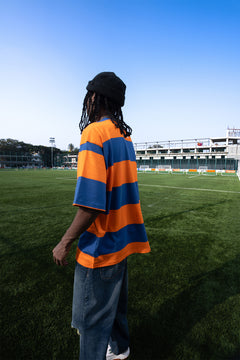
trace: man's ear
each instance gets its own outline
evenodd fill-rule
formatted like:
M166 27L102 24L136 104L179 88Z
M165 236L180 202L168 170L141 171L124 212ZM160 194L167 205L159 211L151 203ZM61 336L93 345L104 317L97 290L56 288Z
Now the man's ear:
M96 95L96 93L94 92L91 98L91 101L94 102Z

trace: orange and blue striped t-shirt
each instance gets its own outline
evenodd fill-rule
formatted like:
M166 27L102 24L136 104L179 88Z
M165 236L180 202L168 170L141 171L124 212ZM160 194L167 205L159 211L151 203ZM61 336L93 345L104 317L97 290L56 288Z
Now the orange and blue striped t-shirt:
M80 237L77 250L76 259L81 265L90 268L102 267L117 264L132 253L146 253L150 251L150 247L147 238L140 206L137 177L137 171L135 154L132 142L130 137L124 138L120 132L115 126L110 119L105 118L101 121L92 123L85 128L82 134L78 159L77 182L74 201L73 205L86 207L102 211L91 225Z

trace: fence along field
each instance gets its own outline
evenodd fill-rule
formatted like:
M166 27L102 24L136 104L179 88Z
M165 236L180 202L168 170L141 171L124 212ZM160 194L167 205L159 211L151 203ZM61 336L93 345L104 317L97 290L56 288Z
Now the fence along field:
M240 182L236 176L194 176L190 174L182 176L138 173L141 205L152 252L146 255L134 255L129 258L129 324L131 336L131 360L228 359L237 358L240 347L239 327L240 319L240 223ZM29 171L0 171L1 207L1 284L1 359L78 359L78 337L70 327L71 317L72 286L74 266L75 246L71 250L68 268L59 268L53 263L51 251L71 222L76 210L72 205L76 178L76 171L29 170Z

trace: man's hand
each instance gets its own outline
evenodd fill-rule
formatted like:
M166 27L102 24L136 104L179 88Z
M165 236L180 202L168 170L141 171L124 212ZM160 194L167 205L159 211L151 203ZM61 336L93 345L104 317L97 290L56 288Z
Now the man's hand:
M64 266L68 264L66 258L70 250L71 246L75 239L77 239L84 231L88 229L88 228L97 217L101 211L86 208L80 206L72 223L61 240L58 244L53 250L53 260L57 265Z
M56 264L61 266L65 266L69 264L68 263L66 260L66 258L69 252L71 247L71 243L66 243L66 242L63 237L61 241L58 244L53 250L53 259Z

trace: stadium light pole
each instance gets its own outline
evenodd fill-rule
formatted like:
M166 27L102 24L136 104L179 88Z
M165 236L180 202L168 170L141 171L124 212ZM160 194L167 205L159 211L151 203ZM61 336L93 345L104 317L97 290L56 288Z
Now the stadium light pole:
M54 137L50 137L49 140L50 145L51 143L51 163L53 169L53 147L55 144L55 138Z

